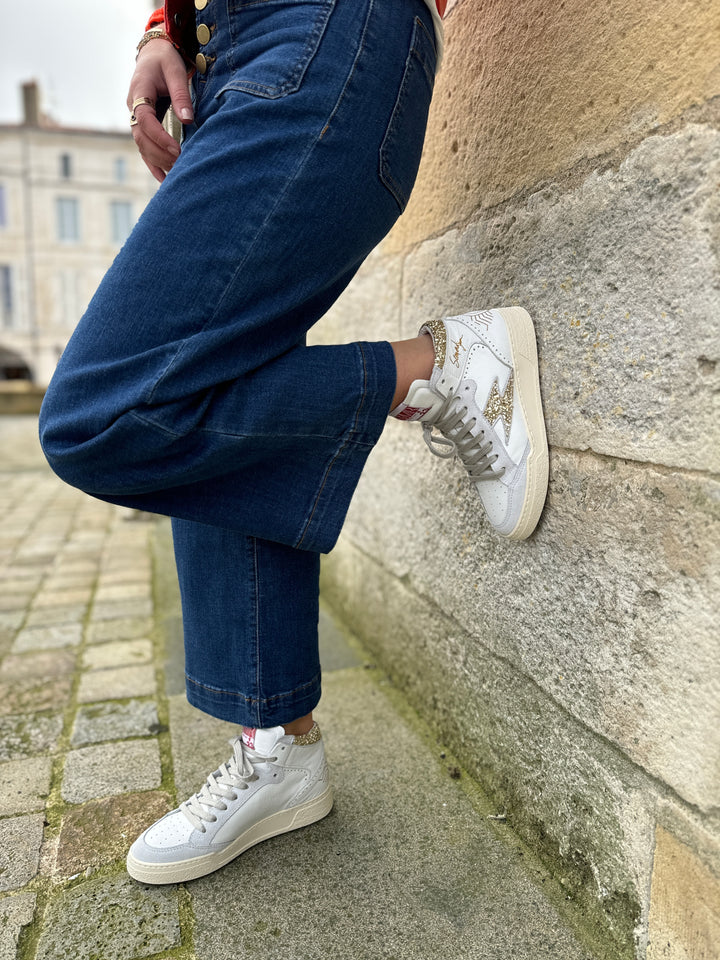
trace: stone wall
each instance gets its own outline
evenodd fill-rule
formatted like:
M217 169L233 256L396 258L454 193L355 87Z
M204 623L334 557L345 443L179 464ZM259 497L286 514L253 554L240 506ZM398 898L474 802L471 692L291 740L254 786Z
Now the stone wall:
M546 510L535 536L523 543L501 542L490 532L460 467L429 456L416 425L391 422L371 457L340 542L324 566L324 595L477 778L505 808L509 822L553 867L609 956L717 960L720 935L720 577L717 554L720 537L720 361L718 252L720 217L720 5L698 0L611 0L607 3L459 0L446 17L446 62L438 78L423 166L407 212L318 330L317 341L412 337L423 320L474 308L522 303L536 320L551 457L551 480Z

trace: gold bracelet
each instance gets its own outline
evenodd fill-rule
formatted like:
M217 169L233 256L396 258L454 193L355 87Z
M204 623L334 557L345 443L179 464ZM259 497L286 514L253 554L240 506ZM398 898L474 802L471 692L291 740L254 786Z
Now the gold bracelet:
M152 40L157 39L162 39L168 42L179 52L180 48L172 39L164 29L158 28L153 28L146 32L136 47L139 56L139 53L144 46Z

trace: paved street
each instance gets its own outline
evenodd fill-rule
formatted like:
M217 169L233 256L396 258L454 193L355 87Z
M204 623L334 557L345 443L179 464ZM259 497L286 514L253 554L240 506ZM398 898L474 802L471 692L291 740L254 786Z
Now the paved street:
M324 615L322 639L325 686L318 718L325 734L336 791L336 809L320 824L256 846L215 875L182 886L146 887L128 878L123 865L127 848L140 830L199 787L210 770L230 754L225 741L235 730L188 707L183 694L181 625L167 521L100 503L62 484L48 471L37 445L34 417L0 417L0 960L136 960L227 960L251 956L282 960L454 958L590 960L545 895L554 885L518 844L487 801L469 784L398 695Z

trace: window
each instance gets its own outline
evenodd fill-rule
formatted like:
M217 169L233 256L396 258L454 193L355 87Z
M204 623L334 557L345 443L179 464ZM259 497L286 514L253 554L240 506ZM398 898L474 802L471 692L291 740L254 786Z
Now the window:
M123 156L116 156L114 159L114 178L117 183L125 183L127 179L127 159Z
M77 324L83 311L80 296L80 276L78 270L68 269L60 272L59 277L60 299L60 310L58 319L62 325L73 329Z
M60 155L60 177L63 179L70 179L72 176L72 158L70 154L65 153Z
M0 321L3 328L11 328L15 325L12 280L12 268L8 265L0 264Z
M111 225L111 239L114 244L122 244L126 240L130 233L133 225L132 212L132 204L128 201L111 201L110 205Z
M0 184L0 228L3 228L7 226L7 202L6 189L4 184Z
M57 224L57 234L59 242L69 243L80 241L80 222L79 199L71 197L56 197Z

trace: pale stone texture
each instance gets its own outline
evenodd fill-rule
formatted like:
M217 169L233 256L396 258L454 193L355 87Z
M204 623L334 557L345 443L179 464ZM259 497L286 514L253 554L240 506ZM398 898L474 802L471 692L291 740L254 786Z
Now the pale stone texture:
M0 891L19 889L29 883L37 873L43 833L43 814L31 814L26 816L14 817L0 821Z
M153 789L160 785L161 772L159 751L157 741L130 741L87 747L69 752L66 758L61 792L63 799L70 803L81 803L96 798Z
M36 902L36 893L23 893L0 901L0 960L16 960L16 953L18 941L22 928L32 921Z
M51 757L14 760L0 764L0 816L22 813L43 809L50 787Z
M71 745L76 746L104 741L157 733L159 729L157 709L154 701L144 701L132 700L127 703L101 703L79 709L74 725Z
M152 659L152 645L149 640L139 639L128 641L119 641L89 646L83 653L83 665L85 669L90 670L149 663Z
M590 6L583 0L569 0L551 5L539 0L510 5L499 0L460 3L446 22L446 62L437 79L422 165L415 192L389 243L393 249L405 248L520 193L617 148L636 142L686 109L720 94L720 6L701 0L612 0Z
M569 193L549 187L481 222L424 243L407 257L404 268L403 335L414 336L421 321L473 308L522 302L535 318L541 362L542 389L551 444L690 469L720 471L720 345L717 238L720 205L716 188L720 173L720 132L694 124L675 134L648 138L617 168L593 173ZM344 319L356 331L366 318L357 315Z
M55 750L62 728L62 716L55 714L32 714L28 715L8 716L0 717L0 761L22 759Z
M15 639L12 649L12 653L20 653L34 650L59 648L77 646L82 640L82 624L79 622L62 624L57 626L36 627L22 630Z
M353 568L343 570L346 604L376 625L362 629L363 641L379 653L392 651L395 626L379 597L369 596L362 570L363 556L378 557L388 573L438 605L438 613L476 638L462 657L471 663L478 643L523 671L568 711L617 744L638 763L670 784L683 798L709 811L720 793L720 770L711 758L720 754L720 650L714 640L714 625L720 622L720 593L715 588L720 484L698 475L684 475L566 452L553 455L553 480L545 516L533 540L519 544L502 543L487 529L472 490L459 469L431 458L413 427L397 424L387 435L395 440L376 451L353 502L345 537L364 552L353 554ZM444 644L434 653L450 677L459 669L456 650ZM423 646L423 637L412 637L402 652L408 674L414 670L413 645ZM343 542L326 566L331 571L345 547ZM392 630L390 638L379 632L383 622ZM408 619L399 608L393 616Z
M37 960L94 960L98 958L117 960L139 960L180 944L180 933L176 890L172 887L142 887L126 876L117 878L93 880L68 889L51 904L38 946Z
M87 628L87 643L98 643L115 640L143 638L153 630L153 619L144 617L121 618L101 621L90 623Z
M88 703L110 699L121 699L134 696L143 696L152 695L155 691L155 674L153 665L139 665L100 670L84 673L81 678L77 696L78 703Z
M703 865L698 856L671 834L660 827L657 832L652 883L647 960L717 960L720 948L720 880Z
M89 802L69 811L63 818L55 862L55 872L62 876L68 876L124 859L133 840L146 828L170 810L171 804L167 794L159 792L129 794Z

